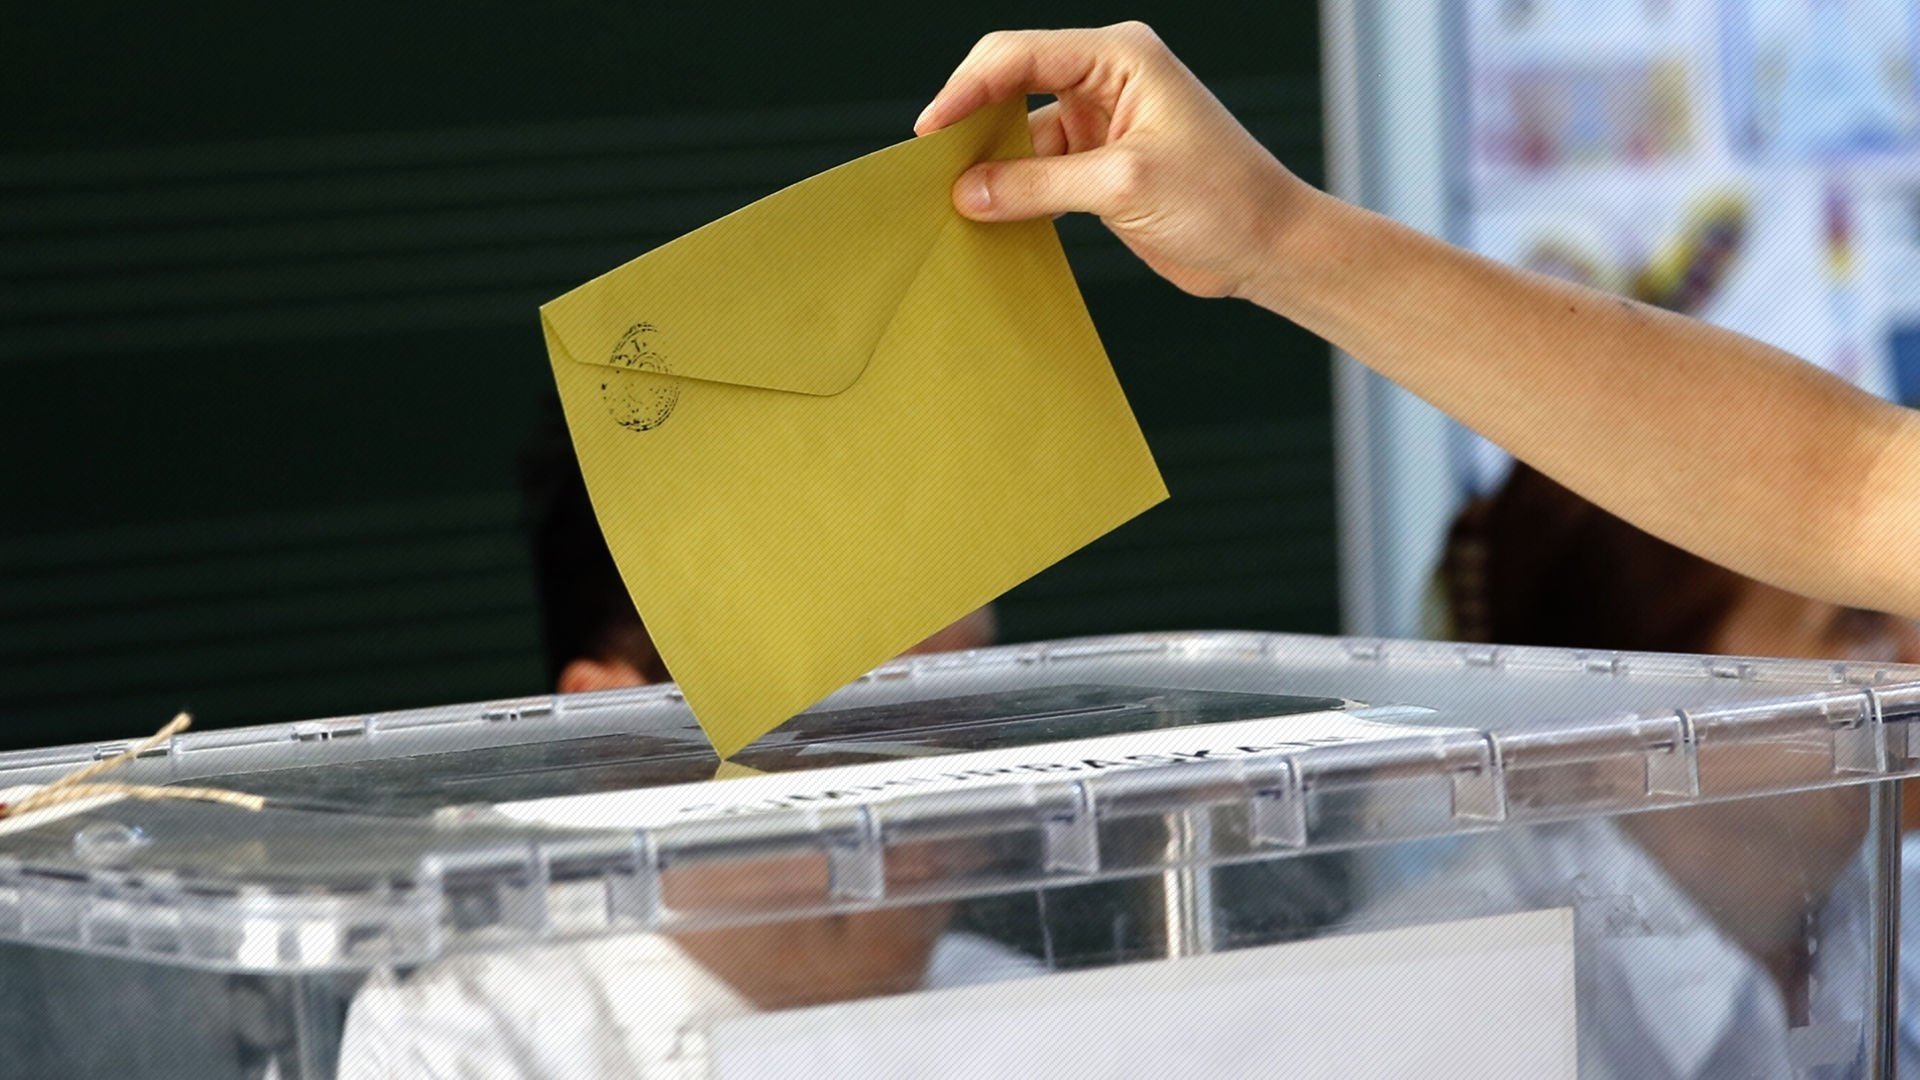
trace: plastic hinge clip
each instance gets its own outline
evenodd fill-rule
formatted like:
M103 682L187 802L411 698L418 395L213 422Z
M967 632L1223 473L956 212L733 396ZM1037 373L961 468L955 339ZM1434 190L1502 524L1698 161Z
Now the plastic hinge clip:
M528 854L523 873L510 878L502 883L498 893L502 925L529 931L539 931L547 926L549 915L547 907L551 876L549 861L545 850L534 844Z
M551 880L546 854L535 845L528 845L507 858L504 853L461 852L425 855L417 872L421 881L429 883L445 908L445 919L458 929L465 930L499 927L538 931L546 924L546 892Z
M1673 736L1667 747L1648 749L1645 758L1645 790L1647 795L1692 798L1699 797L1701 788L1696 727L1692 716L1683 709L1673 715Z
M881 831L872 807L862 806L858 810L855 829L833 835L828 841L827 852L830 892L835 899L865 901L881 900L885 893L885 865Z
M1506 821L1508 814L1505 770L1501 747L1496 737L1484 733L1481 740L1482 758L1474 767L1453 772L1451 787L1451 813L1457 819L1497 822Z
M1852 714L1833 717L1839 722L1832 731L1833 771L1837 774L1859 774L1878 775L1888 771L1889 757L1884 719L1878 702L1869 690L1862 698L1843 703L1851 708Z
M1920 758L1920 723L1915 723L1915 716L1904 716L1901 726L1904 733L1902 755L1905 762L1911 762ZM1883 700L1878 692L1871 692L1875 702L1876 712L1880 714L1884 724L1886 713Z
M1071 802L1069 806L1047 813L1042 822L1042 854L1044 870L1049 873L1069 873L1090 874L1098 871L1100 864L1098 823L1092 792L1085 783L1074 783L1071 789Z
M665 906L662 864L656 839L651 832L642 831L635 834L633 846L633 864L630 870L624 869L614 871L607 876L608 913L610 921L650 928L658 926L665 916Z
M1899 726L1891 733L1891 750L1896 754L1896 760L1890 761L1888 766L1905 769L1909 763L1920 757L1920 726L1913 722L1917 717L1896 708L1893 722ZM1890 726L1888 702L1883 689L1875 687L1867 687L1864 692L1872 715L1885 733Z
M1304 848L1308 837L1307 801L1300 771L1291 758L1258 759L1258 766L1265 775L1249 775L1247 779L1251 792L1248 808L1249 826L1253 842L1264 847Z

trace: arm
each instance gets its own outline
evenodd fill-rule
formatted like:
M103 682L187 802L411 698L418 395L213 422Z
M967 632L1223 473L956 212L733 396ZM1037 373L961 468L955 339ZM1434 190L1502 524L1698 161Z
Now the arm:
M1702 322L1494 263L1322 195L1275 247L1275 256L1248 289L1253 300L1311 329L1589 499L1659 537L1758 580L1835 603L1920 617L1920 419L1777 349Z
M1016 92L1052 93L1059 100L1032 114L1037 159L976 166L955 183L955 205L976 220L1011 220L1074 211L1094 212L1159 274L1192 293L1243 297L1304 325L1603 507L1665 539L1762 581L1833 602L1920 616L1920 415L1879 401L1786 354L1723 329L1493 263L1315 191L1270 157L1144 26L990 35L968 56L915 126L927 132Z

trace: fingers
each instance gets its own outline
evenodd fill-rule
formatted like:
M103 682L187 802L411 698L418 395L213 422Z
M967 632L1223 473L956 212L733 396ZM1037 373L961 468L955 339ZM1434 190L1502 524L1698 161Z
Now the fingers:
M1138 189L1140 168L1138 156L1123 148L1110 146L1079 153L989 162L975 166L960 177L953 186L955 207L965 216L980 221L1013 221L1055 216L1067 212L1090 212L1107 218L1123 212Z
M1091 74L1099 58L1099 31L1065 30L1061 31L1004 31L986 35L976 44L914 124L916 132L924 134L956 122L985 105L1022 93L1057 93L1077 86Z
M1061 107L1057 101L1029 113L1030 132L1035 156L1052 157L1068 152L1069 142L1063 120Z
M916 133L925 134L951 124L990 103L1025 93L1062 94L1097 83L1110 83L1116 90L1129 70L1159 41L1144 24L1133 23L1096 29L997 32L981 38L914 124Z
M1107 111L1075 95L1047 105L1030 113L1029 124L1035 156L1046 157L1089 150L1107 144L1112 118Z
M1029 116L1030 132L1036 157L1052 157L1071 152L1073 142L1068 135L1060 103L1056 102L1033 111Z

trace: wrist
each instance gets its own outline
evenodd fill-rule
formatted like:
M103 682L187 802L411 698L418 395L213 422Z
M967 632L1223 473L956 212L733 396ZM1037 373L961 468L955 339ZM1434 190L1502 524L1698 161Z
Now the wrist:
M1304 307L1311 305L1314 282L1341 250L1336 240L1343 227L1342 219L1350 207L1285 171L1256 209L1257 225L1249 233L1254 239L1249 262L1232 294L1297 322Z

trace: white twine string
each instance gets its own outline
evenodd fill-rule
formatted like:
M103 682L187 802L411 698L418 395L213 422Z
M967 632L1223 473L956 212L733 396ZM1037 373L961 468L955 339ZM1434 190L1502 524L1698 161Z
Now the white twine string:
M214 802L257 811L266 804L261 796L217 788L141 785L107 782L89 782L92 778L118 768L189 727L192 719L188 713L181 712L159 731L114 756L87 764L13 801L0 804L0 820L19 817L37 811L85 800L111 801L120 798L149 799L183 799Z

